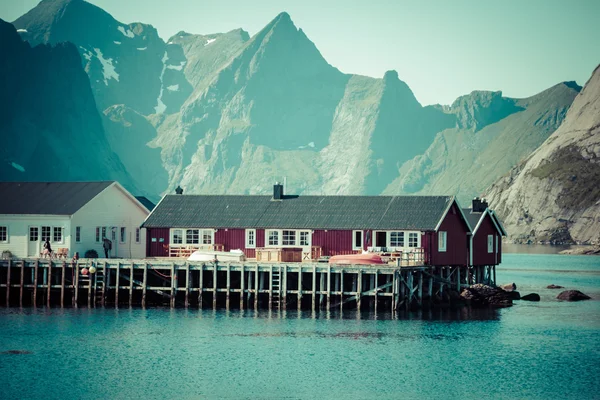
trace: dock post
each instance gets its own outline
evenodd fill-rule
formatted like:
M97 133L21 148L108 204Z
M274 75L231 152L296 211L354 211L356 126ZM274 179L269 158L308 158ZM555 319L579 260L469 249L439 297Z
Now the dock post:
M33 306L36 307L37 307L37 292L38 280L38 276L39 260L36 260L34 270L34 282L33 301Z
M316 292L317 294L316 285L316 279L317 281L316 272L316 265L313 265L312 282L312 311L315 311L316 307Z
M259 291L260 285L259 287L260 282L259 275L259 269L258 265L256 265L255 270L255 280L254 284L255 286L254 307L256 311L258 308Z
M79 295L79 266L78 261L74 266L74 270L75 278L74 287L73 306L77 308L78 307Z
M120 276L120 262L117 262L116 276L115 283L115 308L118 308L119 302L119 296Z
M434 293L433 292L433 276L429 276L428 285L428 290L430 304L432 302Z
M241 271L241 284L240 303L240 310L243 310L244 308L245 285L245 268L244 264L242 264Z
M493 268L493 284L495 287L497 283L496 278L496 267L495 265L491 268Z
M20 290L20 307L23 307L23 303L24 287L24 269L25 261L22 261L21 263Z
M398 277L398 271L396 268L393 273L392 280L392 293L391 310L393 314L397 309L398 299L398 290L397 285L399 280Z
M269 286L268 291L269 301L269 305L268 307L270 311L272 308L272 298L273 292L272 288L273 282L273 265L270 265L269 270Z
M330 310L331 302L331 267L328 263L327 276L327 287L326 291L327 301L327 308L328 312Z
M134 274L134 263L132 262L130 266L130 274L129 297L129 306L132 307L133 303L133 294Z
M248 280L247 299L247 303L248 307L250 306L250 302L252 293L253 285L253 279L254 275L253 271L248 270Z
M190 272L189 263L185 262L185 308L189 308L189 299L190 279Z
M418 292L418 302L420 306L422 305L423 295L423 272L419 270Z
M230 272L231 274L230 267L230 263L227 264L226 277L226 291L227 289L226 296L226 309L229 310L230 306Z
M282 295L280 299L281 303L281 308L284 310L288 309L287 308L287 265L283 265L283 273L280 277L280 282L281 287Z
M457 290L460 294L461 288L461 276L460 272L461 268L459 265L457 268Z
M203 305L203 298L202 300L203 294L203 273L205 264L203 262L200 267L199 284L198 306L199 309L202 309Z
M12 260L8 259L7 279L6 299L6 307L9 307L10 303L10 296L11 276L11 261Z
M66 265L66 261L63 261L61 268L61 298L60 300L61 308L64 308L64 303L65 285Z
M146 306L147 285L148 267L148 263L144 263L143 275L142 290L142 307L145 308Z
M340 280L340 311L343 311L343 296L344 282L343 278L344 270L345 269L341 268L339 276Z
M213 266L213 309L216 310L217 306L217 292L218 288L217 281L217 272L218 267L216 261Z
M376 274L372 275L374 283L371 285L374 292L373 297L374 306L373 306L375 314L376 312L377 314L378 293L377 289L378 285L378 269L375 269L375 273Z
M98 280L94 279L93 274L88 273L87 275L88 279L88 308L91 308L92 304L92 290L94 293L94 300L93 304L95 307L96 303L96 287L97 281ZM106 272L106 263L107 262L103 263L103 271ZM101 301L101 305L103 305L104 297L103 297ZM87 264L85 265L89 272L89 268L87 268Z
M362 268L358 270L357 279L357 288L356 286L357 292L356 294L357 298L357 310L360 311L361 309L362 286Z
M400 302L404 303L406 300L407 279L403 276L403 272L401 269L399 273L400 275L398 276L402 279L398 279L398 283L397 283L399 290L397 288L397 292L399 295L399 304Z
M299 265L298 280L298 288L297 301L297 305L298 311L300 311L302 307L302 267L303 266Z
M171 263L171 283L170 302L170 306L171 308L175 308L176 298L176 292L178 284L177 281L177 275L176 277L177 272L175 268L175 263Z
M319 300L319 308L322 308L324 304L325 300L325 281L326 275L323 273L321 273L320 278L319 287L320 291Z
M103 264L103 280L101 292L101 306L104 307L106 303L107 291L107 286L110 286L110 267L105 260ZM97 279L97 275L94 280L94 306L96 306L96 297ZM92 277L90 275L90 283Z
M440 299L443 299L443 294L444 284L441 280L439 286L439 291ZM443 281L444 277L445 273L444 274L445 269L444 267L440 267L440 276L442 279Z
M50 260L48 265L47 282L47 307L50 308L51 302L51 296L52 276L52 260Z

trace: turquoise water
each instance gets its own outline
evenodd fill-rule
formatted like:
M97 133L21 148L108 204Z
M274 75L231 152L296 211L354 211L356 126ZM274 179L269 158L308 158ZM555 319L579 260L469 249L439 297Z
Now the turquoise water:
M497 274L501 283L516 282L522 294L534 291L543 296L540 303L517 302L514 307L495 311L441 310L403 315L393 320L389 314L345 313L269 313L156 309L88 310L0 309L0 398L90 399L109 398L356 398L437 398L441 399L510 398L542 399L555 398L600 399L600 257L508 254ZM595 298L591 301L575 303L558 302L554 298L559 291L544 289L550 283L579 289ZM7 350L23 350L30 354L6 354Z

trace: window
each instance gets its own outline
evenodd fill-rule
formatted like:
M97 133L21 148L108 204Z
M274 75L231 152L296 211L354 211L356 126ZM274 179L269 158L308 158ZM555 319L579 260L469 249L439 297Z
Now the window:
M140 243L140 228L136 228L135 235L135 241L136 243Z
M186 243L189 244L199 244L199 230L197 229L189 229L187 230L186 231Z
M171 243L174 244L183 244L183 231L180 229L176 229L172 230L172 236Z
M246 248L255 248L256 246L256 230L254 229L246 229Z
M114 243L116 240L116 229L114 226L111 230L111 239Z
M102 239L106 238L106 227L102 227L101 230L102 228Z
M447 232L443 231L439 231L438 234L438 251L441 252L446 252L447 242Z
M404 247L404 232L390 232L390 247Z
M29 230L29 241L33 242L37 242L39 238L39 231L38 227L30 227Z
M4 226L0 226L0 242L8 242L8 227Z
M310 244L310 232L308 231L300 231L299 235L300 239L299 245L302 246L309 246Z
M42 226L41 229L41 240L45 242L46 240L50 240L51 228L52 227L46 226Z
M75 239L76 243L80 243L81 241L81 227L77 225L75 235Z
M53 242L60 243L62 243L62 228L60 227L53 227Z
M494 251L494 235L489 235L487 236L488 248L488 253L493 253Z
M203 230L202 233L202 244L212 244L212 230Z
M279 232L275 230L269 230L268 232L267 230L268 238L268 245L271 246L278 246L279 244Z
M413 248L419 247L419 234L415 232L410 232L409 234L409 238L408 245Z
M355 250L362 250L363 248L363 231L361 230L354 230L353 233L353 238L352 249Z
M126 227L121 227L120 230L120 243L126 243Z
M296 244L296 231L290 230L283 230L282 237L282 245L287 246L292 246Z
M95 239L98 244L100 241L100 227L96 227L95 235Z

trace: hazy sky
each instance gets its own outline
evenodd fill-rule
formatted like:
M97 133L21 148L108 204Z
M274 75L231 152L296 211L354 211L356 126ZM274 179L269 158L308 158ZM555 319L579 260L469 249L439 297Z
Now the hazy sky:
M328 62L343 72L382 77L385 71L394 69L409 86L423 105L436 103L449 104L457 97L475 90L502 90L507 97L528 97L562 81L575 80L582 86L600 61L600 0L452 0L365 0L211 0L90 0L124 23L141 22L152 24L164 40L181 30L193 33L217 33L241 27L253 36L281 11L287 11L296 25L301 28L316 45ZM12 21L36 5L39 0L0 0L0 18Z

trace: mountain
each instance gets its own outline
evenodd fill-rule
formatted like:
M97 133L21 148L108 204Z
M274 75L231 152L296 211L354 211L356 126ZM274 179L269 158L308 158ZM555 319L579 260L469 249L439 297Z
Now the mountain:
M57 45L39 45L33 48L20 38L13 25L0 20L0 85L0 130L4 144L0 148L0 181L63 181L86 180L117 180L131 191L138 192L134 183L118 157L112 151L106 139L102 124L87 76L81 65L80 57L74 45L65 42Z
M525 158L556 130L563 120L571 104L581 88L573 82L564 82L531 97L523 99L504 98L501 92L477 91L459 98L449 107L443 108L444 112L455 117L455 126L439 132L427 150L422 154L403 164L399 171L398 176L385 190L384 194L433 194L442 193L458 195L460 201L466 205L471 198L479 195L500 176L506 173L515 165Z
M600 66L598 66L585 86L575 99L560 127L537 149L525 160L496 182L487 191L487 197L491 205L503 219L511 238L519 242L600 243Z

